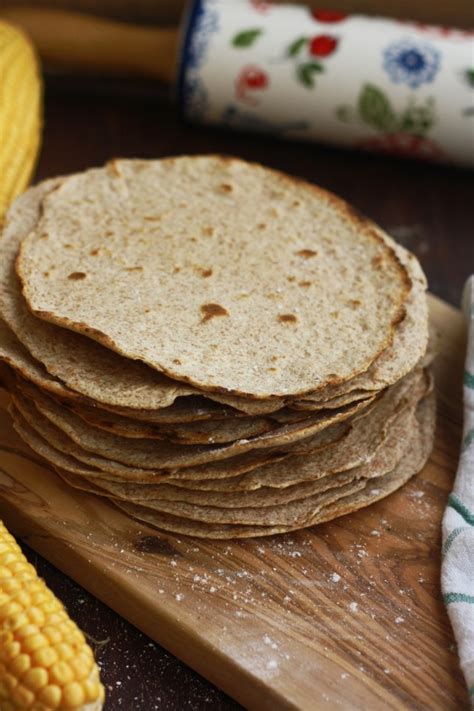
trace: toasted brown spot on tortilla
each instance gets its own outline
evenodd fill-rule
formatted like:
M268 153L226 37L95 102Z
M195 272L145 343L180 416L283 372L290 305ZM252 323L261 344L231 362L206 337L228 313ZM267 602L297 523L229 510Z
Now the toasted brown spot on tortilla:
M277 318L280 322L287 323L293 323L297 321L297 317L293 314L279 314Z
M212 236L214 233L214 229L212 226L208 226L204 228L203 229L203 234L207 236Z
M82 280L86 278L86 274L83 272L74 272L68 275L68 279L73 280Z
M99 250L100 249L96 248L92 250L91 249L90 254L92 256L97 256L99 254Z
M257 226L258 229L262 229L261 230L266 228L266 224L264 223L259 223Z
M215 317L222 316L228 316L229 314L225 308L219 304L213 303L201 305L201 311L203 315L202 322L205 322Z
M152 222L161 220L161 215L147 215L142 218L146 221L150 221Z
M313 258L311 257L317 256L317 252L313 250L309 249L302 249L296 252L296 256L300 256L306 259Z
M126 267L125 270L129 272L139 271L143 271L143 267L141 266L137 266L133 267Z
M199 268L199 272L200 274L203 278L207 278L211 276L213 273L213 269L211 268Z
M288 276L287 279L287 281L291 283L295 281L295 276Z
M175 358L174 360L173 358L173 363L178 364L176 365L181 365L181 360L177 358Z
M299 284L300 287L307 288L311 285L311 281L300 281Z
M233 187L232 185L227 183L223 183L220 187L223 192L229 193L233 191Z
M371 261L373 267L377 269L379 269L382 265L384 260L383 259L382 255L377 255L379 256L374 256Z
M362 303L360 300L356 299L352 299L347 303L353 308L357 308L362 305L360 304Z

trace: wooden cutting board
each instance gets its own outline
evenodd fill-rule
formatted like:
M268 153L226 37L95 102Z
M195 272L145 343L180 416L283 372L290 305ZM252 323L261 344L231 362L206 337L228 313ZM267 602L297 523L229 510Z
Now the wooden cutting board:
M0 513L10 530L135 625L250 709L338 709L373 711L392 709L449 710L468 708L468 700L459 668L451 628L440 597L440 522L456 466L461 428L461 382L464 348L462 318L457 310L430 296L433 323L441 333L441 351L436 363L439 415L435 450L426 468L399 491L371 507L329 523L294 534L237 542L209 542L166 534L131 520L99 498L68 489L15 435L6 411L0 408Z

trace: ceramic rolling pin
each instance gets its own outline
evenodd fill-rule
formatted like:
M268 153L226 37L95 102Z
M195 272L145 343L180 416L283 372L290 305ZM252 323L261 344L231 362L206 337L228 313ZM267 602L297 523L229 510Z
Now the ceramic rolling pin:
M319 141L343 146L468 165L474 165L474 97L473 36L471 32L401 21L250 0L196 0L189 5L180 30L125 25L79 15L29 8L10 9L7 16L30 32L43 58L53 64L101 72L138 73L176 84L181 113L189 121L259 131L291 139Z

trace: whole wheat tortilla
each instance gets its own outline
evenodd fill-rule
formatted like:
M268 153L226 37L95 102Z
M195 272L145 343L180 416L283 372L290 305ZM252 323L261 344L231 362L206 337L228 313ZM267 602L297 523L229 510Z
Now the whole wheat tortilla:
M188 490L175 491L168 485L163 485L163 495L154 487L158 494L155 499L131 496L119 485L115 487L114 497L136 503L150 509L200 521L214 523L234 523L258 525L265 521L269 525L282 524L286 525L303 520L308 514L312 515L321 507L340 497L342 490L364 477L364 469L369 470L368 478L380 476L394 469L413 440L420 437L419 428L415 415L410 418L408 430L402 426L397 428L396 437L402 434L403 440L397 443L394 436L389 435L389 448L380 448L367 466L359 468L359 472L349 472L347 477L327 476L320 480L300 483L293 486L275 490L270 489L227 494L211 492L192 493ZM105 495L110 495L110 489L106 486ZM375 467L370 467L375 458Z
M373 225L359 219L342 200L318 188L255 164L216 156L184 157L151 161L123 160L68 177L44 197L39 225L22 241L16 267L30 311L39 318L85 335L132 360L140 360L167 376L204 390L231 393L250 398L292 397L349 380L366 370L392 342L395 329L405 315L405 304L413 284L387 238Z
M168 481L172 486L205 492L248 492L263 488L284 488L322 476L369 464L390 435L392 427L397 430L410 420L420 398L426 394L426 384L421 386L398 401L392 403L392 411L382 407L366 417L356 419L347 435L341 442L331 446L298 454L292 452L290 458L272 462L235 476L198 479L182 470L176 471Z
M111 419L84 417L85 421L92 426L126 438L152 438L161 439L180 444L219 444L232 442L244 438L254 437L273 430L279 425L263 417L253 418L236 418L219 421L213 420L201 423L190 423L186 426L181 424L166 428L157 428L149 425L145 426L141 423L137 423L132 420L125 422ZM82 417L81 413L76 410L77 414Z
M72 458L78 463L82 463L93 469L99 470L98 477L110 480L154 483L170 479L183 470L144 469L125 465L123 463L105 458L83 449L40 413L32 402L14 393L13 398L12 414L15 420L25 421L30 429L39 435L40 441L29 442L34 450L46 459L59 467L68 469L67 463L57 456L62 454ZM236 476L270 462L274 462L290 455L291 445L286 452L278 449L252 450L226 459L186 468L186 475L190 477L208 478ZM350 426L343 421L318 433L311 440L313 450L326 448L342 441L350 430Z
M305 445L301 442L289 446L286 452L269 450L256 450L205 465L169 471L131 468L83 450L39 412L32 402L23 398L16 401L22 416L30 428L39 435L39 441L27 441L34 450L58 467L76 473L85 473L77 470L85 465L92 469L85 474L98 480L102 478L120 482L139 482L155 483L159 481L167 481L175 486L215 490L227 489L240 490L265 486L284 486L314 476L315 467L320 471L334 471L346 469L366 462L382 441L399 407L408 395L413 403L420 397L426 386L426 378L419 373L413 373L391 389L372 408L353 418L325 429L308 439ZM287 466L280 467L277 463L295 452L305 456L292 456ZM221 483L221 478L233 480ZM74 467L69 464L72 456ZM245 472L255 473L246 477ZM16 421L18 415L13 413Z
M153 411L149 420L142 416L138 419L109 410L88 405L68 403L66 406L90 425L125 437L140 438L166 438L177 443L192 444L198 443L207 444L232 441L242 437L248 437L274 429L278 423L285 424L304 420L308 415L306 408L300 410L287 407L265 415L250 417L238 412L231 415L222 407L222 413L225 417L210 417L210 408L205 408L206 417L200 416L197 409L195 419L191 421L166 422L167 417L155 419ZM315 411L323 409L337 409L345 405L372 398L376 393L362 391L318 403L312 403L310 410ZM164 410L156 410L155 414L160 415ZM176 403L166 410L170 410L176 407Z
M23 300L14 269L14 263L22 237L33 229L38 219L41 200L60 181L48 181L28 191L16 201L10 211L0 245L0 312L23 345L27 346L29 352L69 389L64 395L80 394L100 403L106 408L116 408L123 414L156 422L161 416L159 409L190 389L177 391L178 383L170 383L164 378L158 381L155 373L135 363L129 368L130 362L68 331L41 323L30 314ZM417 261L409 258L408 253L399 246L395 247L398 258L408 266L414 286L412 311L418 313L418 317L404 319L395 334L394 349L387 349L376 362L378 377L387 385L391 376L395 380L410 369L424 349L425 329L423 311L426 307L422 274ZM276 410L282 405L271 401L250 401L223 393L211 395L216 400L251 414L262 414ZM31 366L36 363L25 363L24 354L15 353L16 363L10 363L26 377L31 377ZM359 386L372 389L369 372L355 379L352 388ZM340 392L342 386L330 386L325 396L322 390L317 399L335 396ZM54 390L56 386L51 379L44 379L43 387ZM392 360L399 365L398 375L393 373ZM410 299L407 308L410 315ZM411 354L411 359L406 357L407 352Z
M289 526L275 525L262 525L211 524L185 520L177 516L150 511L139 505L116 501L118 506L141 520L146 521L165 529L185 534L216 538L244 537L266 535L283 532L320 522L348 513L381 498L397 488L422 467L432 447L434 428L434 397L432 393L419 404L417 411L417 418L421 426L415 429L419 432L420 438L417 447L412 443L399 465L389 474L378 478L376 485L366 485L357 492L350 494L343 486L337 495L333 492L323 500L327 505L321 509L310 502L310 506L313 512L310 518L304 521L300 518L298 522ZM339 505L329 504L329 501L337 501ZM298 515L302 512L298 506ZM338 496L342 491L342 497Z
M272 432L247 439L242 439L226 445L180 445L158 440L124 438L92 427L72 412L58 405L55 401L43 394L37 394L35 403L38 410L80 446L103 457L116 460L131 466L152 469L171 469L192 466L230 457L253 449L285 447L301 439L307 439L329 426L349 418L367 406L365 400L335 411L327 411L322 410L301 422L281 426ZM21 398L20 394L15 392L15 398Z
M385 436L373 451L369 451L355 459L339 459L342 464L334 466L334 459L321 458L322 450L304 457L292 457L280 473L276 472L273 480L264 485L257 479L254 486L250 475L248 486L235 486L233 477L218 482L229 486L221 491L178 488L172 478L166 483L151 484L110 481L101 478L99 469L84 466L72 457L58 452L30 427L17 411L13 411L15 428L31 448L42 456L64 476L76 487L94 491L98 490L126 500L141 501L163 498L167 500L187 501L192 503L236 507L242 506L269 505L289 501L339 485L348 483L353 479L380 475L392 469L402 455L406 444L406 436L413 423L416 402L405 403L385 424ZM322 479L330 479L320 486L315 483ZM255 470L256 478L261 470ZM338 476L341 471L345 476Z
M423 468L430 454L433 444L435 421L435 396L431 394L419 404L417 416L420 423L419 432L421 437L412 443L395 469L391 472L373 482L368 479L358 491L343 496L334 502L322 508L303 523L299 522L288 526L280 525L260 525L212 524L189 520L173 515L150 510L142 506L117 500L112 501L119 508L140 521L169 532L203 538L224 539L268 536L280 533L284 533L319 524L350 513L367 506L385 497L399 488Z
M299 500L343 486L356 480L380 477L393 470L400 460L408 446L412 431L416 429L415 406L408 413L406 408L397 417L384 440L366 463L340 472L320 470L316 467L301 482L296 478L294 483L288 486L251 488L247 491L206 491L174 487L171 482L154 485L138 484L127 484L107 481L99 482L95 476L91 482L85 473L81 475L57 468L61 476L74 487L116 498L160 509L159 502L183 502L200 506L209 506L223 508L249 508L275 506ZM233 482L228 479L223 482ZM287 460L290 467L292 463ZM153 507L155 501L158 505Z
M97 408L78 406L71 408L80 418L93 427L104 430L123 437L167 439L172 442L186 444L216 444L234 441L238 439L251 437L271 431L281 424L303 421L307 417L306 413L291 411L279 411L277 418L270 415L263 417L232 417L187 423L163 424L159 425L133 419Z

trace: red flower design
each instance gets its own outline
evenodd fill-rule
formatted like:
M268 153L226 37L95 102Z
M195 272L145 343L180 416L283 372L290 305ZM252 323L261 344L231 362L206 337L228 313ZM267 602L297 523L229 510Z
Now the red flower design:
M313 18L320 22L325 23L331 23L343 21L347 16L347 14L341 12L329 10L313 10L311 14L312 14Z
M256 11L262 14L266 14L271 7L272 7L274 3L272 2L267 2L263 0L250 0L250 3Z
M311 39L309 45L309 51L312 56L320 57L324 57L328 56L334 52L338 44L338 39L329 35L319 35Z
M259 67L254 65L250 65L243 68L236 80L236 94L239 99L255 104L257 102L255 98L248 95L248 92L259 91L266 89L269 84L269 75Z

